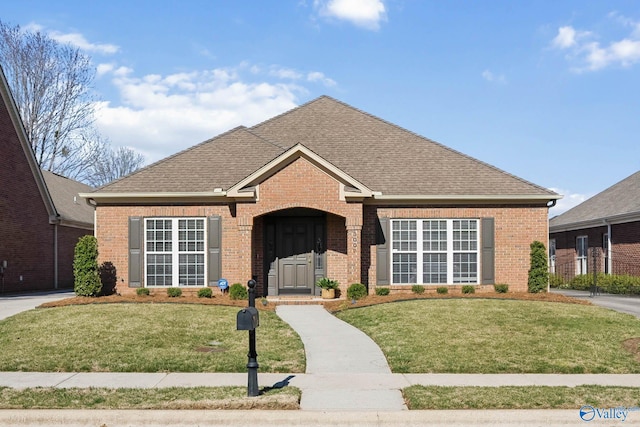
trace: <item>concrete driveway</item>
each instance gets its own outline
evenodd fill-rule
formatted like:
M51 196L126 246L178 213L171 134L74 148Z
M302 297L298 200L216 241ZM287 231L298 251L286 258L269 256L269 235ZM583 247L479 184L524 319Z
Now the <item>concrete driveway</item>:
M635 296L611 294L602 294L592 297L590 297L589 291L565 290L552 289L551 292L582 299L589 300L592 304L611 309L621 312L633 315L640 318L640 296Z
M46 302L58 300L72 297L76 294L70 290L65 290L63 291L53 291L19 294L14 294L0 295L0 320L1 320L27 310L33 309L38 306Z

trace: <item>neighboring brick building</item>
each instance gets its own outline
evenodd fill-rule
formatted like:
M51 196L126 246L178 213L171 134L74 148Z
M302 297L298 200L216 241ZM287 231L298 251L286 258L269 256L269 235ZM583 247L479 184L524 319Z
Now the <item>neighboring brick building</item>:
M55 289L73 286L73 273L72 268L74 248L79 237L93 232L93 209L78 198L78 193L90 191L91 187L39 169L3 73L0 68L0 189L0 276L0 292L11 292Z
M251 128L239 127L161 161L85 196L96 208L96 233L102 262L111 261L125 280L119 284L119 293L133 292L135 287L162 288L168 286L200 287L215 286L219 277L244 284L255 275L260 294L272 296L285 294L318 295L315 283L322 276L340 281L343 292L350 283L362 282L374 293L376 286L388 286L397 291L410 290L412 283L436 286L487 285L507 282L513 291L526 291L531 241L548 241L547 204L561 196L328 97L324 96Z
M568 280L578 274L601 272L609 274L627 274L640 276L640 171L619 182L568 211L550 220L550 258L551 270Z

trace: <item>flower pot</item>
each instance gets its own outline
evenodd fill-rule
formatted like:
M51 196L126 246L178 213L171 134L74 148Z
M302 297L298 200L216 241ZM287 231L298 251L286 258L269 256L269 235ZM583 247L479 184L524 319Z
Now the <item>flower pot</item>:
M335 289L322 289L322 298L325 299L334 299L335 297Z

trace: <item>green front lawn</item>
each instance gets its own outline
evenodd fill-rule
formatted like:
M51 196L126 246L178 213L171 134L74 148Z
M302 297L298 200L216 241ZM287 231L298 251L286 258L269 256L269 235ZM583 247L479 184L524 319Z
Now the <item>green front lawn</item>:
M129 372L246 372L248 344L248 332L236 330L236 315L239 308L207 305L167 304L95 304L31 310L0 321L0 371ZM260 327L256 331L258 360L261 372L305 372L304 348L297 334L272 311L260 311Z
M523 386L495 387L471 387L413 386L402 391L409 409L417 410L484 409L577 409L585 405L601 408L623 407L630 408L640 408L640 388L620 387L587 386L567 387ZM640 412L636 415L640 419Z
M393 372L401 373L640 373L640 362L633 356L638 357L638 349L630 351L623 348L623 340L640 336L640 320L632 316L593 306L525 301L471 299L451 299L447 300L419 300L378 305L339 312L337 316L367 333L384 351Z
M73 388L66 389L48 388L13 389L0 387L0 409L173 409L230 409L234 410L263 409L275 410L298 409L301 393L299 389L291 387L269 390L257 397L247 397L247 387L210 387L137 389Z

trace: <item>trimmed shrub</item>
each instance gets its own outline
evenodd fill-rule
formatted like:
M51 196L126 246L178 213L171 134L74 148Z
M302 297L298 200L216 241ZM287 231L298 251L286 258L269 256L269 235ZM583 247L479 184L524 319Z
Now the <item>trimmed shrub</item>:
M211 288L207 287L199 289L199 290L197 294L198 298L212 298L213 293Z
M100 294L102 296L106 296L111 295L116 293L117 277L117 272L116 268L112 263L107 261L101 264L99 268L99 274L102 285L102 288Z
M475 286L471 285L463 285L462 288L462 293L465 294L471 294L475 293Z
M442 286L441 287L437 287L436 292L439 294L448 294L448 287Z
M233 283L229 288L229 295L231 299L236 300L248 299L248 291L242 284L238 283Z
M494 284L494 289L496 293L507 293L508 291L508 284Z
M149 296L150 294L150 290L147 288L140 288L136 289L136 294L139 296Z
M366 296L367 294L367 289L365 285L360 283L353 283L348 287L347 291L347 295L348 299L355 300L353 299L358 300Z
M182 295L182 291L180 288L170 287L171 288L167 288L167 295L170 297L179 297Z
M97 260L98 258L98 248L97 239L93 236L87 235L80 238L75 248L73 267L74 275L74 290L77 296L87 296L96 297L101 293L102 287Z
M562 288L565 284L563 277L558 274L549 274L549 279L550 287L553 288Z
M411 289L413 293L418 294L423 294L425 291L425 287L421 285L413 285Z
M386 287L379 287L381 288L376 288L375 293L376 291L376 295L381 296L386 296L390 294L390 289Z
M528 292L533 293L546 292L549 281L548 263L547 254L544 244L538 241L533 241L530 246L531 251L530 254L530 265L528 281Z

